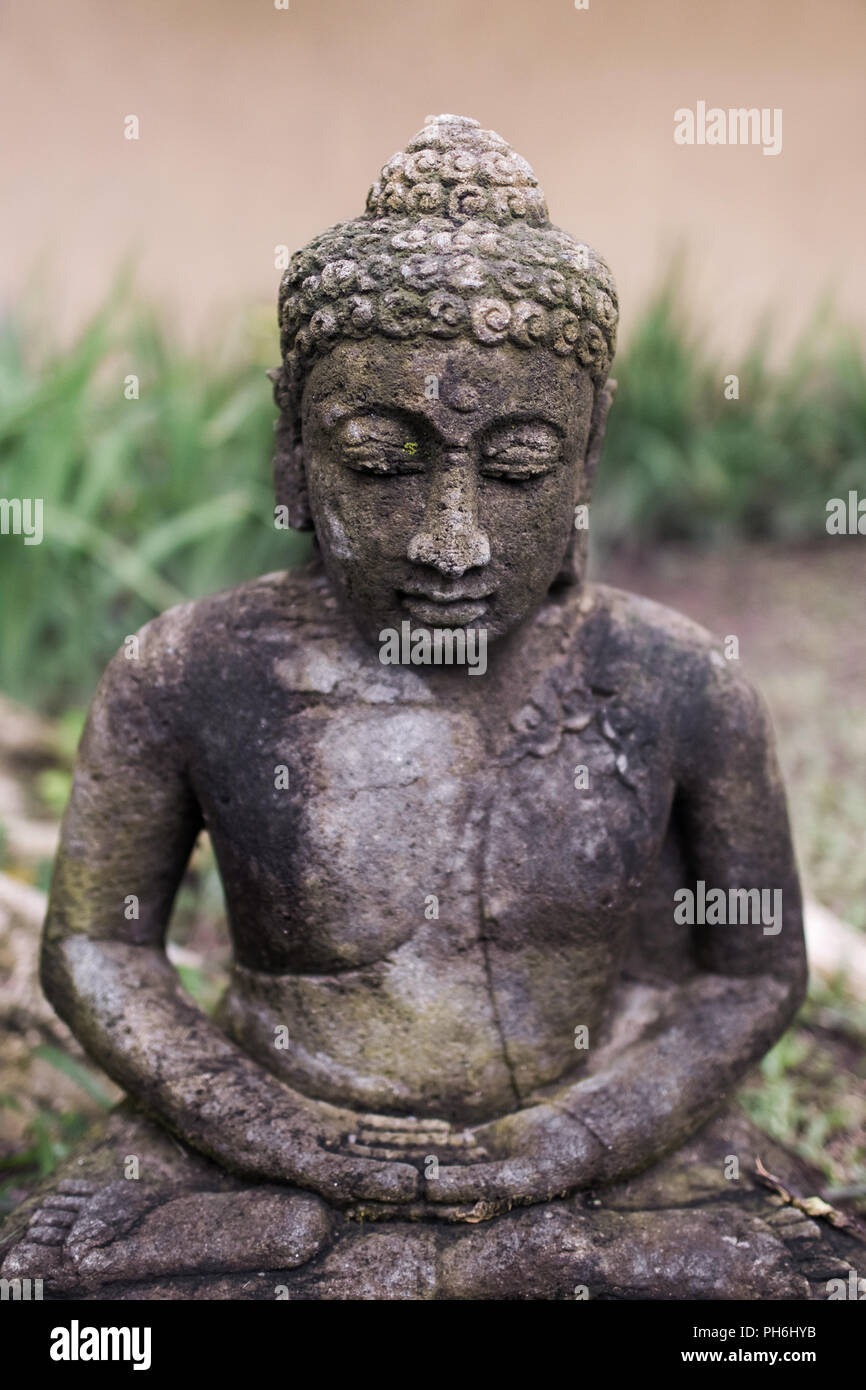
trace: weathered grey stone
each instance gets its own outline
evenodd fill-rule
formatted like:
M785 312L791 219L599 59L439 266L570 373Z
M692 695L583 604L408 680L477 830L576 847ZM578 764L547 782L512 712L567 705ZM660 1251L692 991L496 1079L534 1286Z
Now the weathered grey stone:
M279 291L283 362L277 373L276 498L294 525L316 529L318 556L305 570L267 576L157 617L112 661L97 691L81 747L53 883L41 957L45 992L81 1043L154 1121L123 1109L41 1200L12 1219L8 1270L42 1272L55 1296L237 1297L364 1298L564 1298L585 1283L594 1297L810 1297L811 1289L772 1224L767 1195L731 1189L709 1139L697 1140L689 1179L677 1156L789 1022L803 995L805 972L799 889L771 730L762 704L711 636L668 609L584 580L586 530L574 524L588 507L611 400L617 305L611 274L596 253L552 226L532 171L500 138L465 118L437 117L386 167L362 217L324 234L295 256ZM215 1020L205 1018L184 993L163 949L171 904L196 836L209 830L225 888L236 966ZM674 893L699 881L724 892L744 888L782 894L779 920L688 926L674 918ZM447 631L482 663L387 665L379 657L404 622L427 649ZM650 1168L644 1189L626 1180Z

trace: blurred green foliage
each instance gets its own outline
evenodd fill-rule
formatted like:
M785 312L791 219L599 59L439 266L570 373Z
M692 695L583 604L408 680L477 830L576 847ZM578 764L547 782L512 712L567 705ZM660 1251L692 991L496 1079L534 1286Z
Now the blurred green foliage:
M274 411L263 365L255 352L241 365L213 354L189 355L175 345L161 324L118 292L68 349L53 353L36 352L27 322L8 320L0 326L0 497L44 498L44 543L25 547L21 537L3 537L0 546L2 625L0 632L0 689L10 696L52 712L88 702L98 673L126 636L164 608L292 563L308 544L303 538L274 528L270 472ZM133 372L139 379L140 399L126 399L123 382ZM50 800L63 789L42 788Z
M3 600L0 690L51 712L87 703L98 672L127 635L165 607L295 562L307 552L307 539L274 528L270 473L274 408L264 368L276 360L276 325L260 326L232 351L184 352L161 323L119 289L69 349L40 352L33 324L22 314L0 325L0 497L43 497L45 540L25 548L21 537L4 537L0 546L0 592ZM649 306L615 368L620 387L611 419L591 521L595 543L641 547L666 539L707 541L748 537L799 540L824 533L827 500L861 484L866 463L866 361L855 340L819 316L782 369L770 371L765 341L756 341L738 364L713 361L685 317L678 277L673 275ZM133 372L139 379L140 399L126 400L123 382ZM724 398L725 376L739 376L739 400ZM60 803L63 787L44 785L44 796Z
M61 1109L56 1106L38 1105L29 1115L23 1134L23 1146L13 1152L0 1154L0 1219L21 1200L22 1184L27 1185L52 1173L60 1162L68 1156L72 1147L85 1133L91 1121L91 1112L83 1109ZM32 1050L31 1057L43 1060L74 1083L99 1110L108 1110L114 1102L94 1069L54 1046L40 1045ZM20 1100L8 1093L0 1093L0 1107L23 1113L25 1109Z
M866 1069L863 1046L866 1039L866 1006L847 996L842 979L834 986L812 980L808 998L794 1025L764 1057L759 1066L738 1093L739 1104L759 1128L821 1172L829 1183L866 1189Z
M738 363L713 359L685 312L679 273L673 272L649 306L613 372L620 384L609 422L593 520L606 542L709 541L767 539L794 542L825 534L826 501L863 485L866 468L866 357L856 336L840 326L828 309L817 312L782 367L769 367L769 332L762 329ZM738 377L738 399L726 399L725 384L730 374Z

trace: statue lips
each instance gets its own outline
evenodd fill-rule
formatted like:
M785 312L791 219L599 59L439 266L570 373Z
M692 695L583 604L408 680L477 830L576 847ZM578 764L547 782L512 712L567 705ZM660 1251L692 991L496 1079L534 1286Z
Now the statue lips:
M493 591L475 595L463 592L453 592L438 590L425 591L412 589L399 591L401 603L421 622L433 626L466 626L484 614Z

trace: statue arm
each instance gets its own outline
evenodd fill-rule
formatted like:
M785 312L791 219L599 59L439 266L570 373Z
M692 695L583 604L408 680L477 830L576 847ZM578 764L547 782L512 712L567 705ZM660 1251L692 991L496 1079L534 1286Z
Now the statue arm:
M108 668L95 697L81 745L70 802L65 815L42 944L42 982L48 998L91 1056L112 1078L184 1140L228 1169L261 1178L299 1183L332 1199L385 1201L412 1198L419 1173L410 1165L339 1156L318 1141L339 1142L339 1125L327 1109L298 1096L240 1050L187 996L164 951L172 901L203 821L187 772L184 741L174 706L171 645L159 633L169 614L142 630L140 660L118 655Z
M686 710L677 798L689 866L682 887L737 888L770 890L764 904L780 907L778 923L693 926L693 952L700 971L685 983L669 987L665 1009L643 1036L605 1065L546 1100L477 1130L476 1137L495 1161L471 1167L443 1169L429 1188L430 1199L441 1202L502 1201L525 1195L537 1198L619 1179L646 1166L680 1144L720 1107L751 1065L773 1044L792 1018L805 993L806 969L800 893L785 802L768 715L758 696L741 680L713 671L698 720Z

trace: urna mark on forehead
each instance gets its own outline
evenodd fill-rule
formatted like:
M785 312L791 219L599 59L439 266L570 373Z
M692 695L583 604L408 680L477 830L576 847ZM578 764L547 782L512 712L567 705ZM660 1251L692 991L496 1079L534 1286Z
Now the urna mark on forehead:
M309 369L339 342L379 336L402 342L462 338L491 348L506 343L525 350L541 347L577 361L590 375L597 389L605 380L614 350L618 312L615 287L608 268L594 250L549 223L545 200L530 166L499 137L466 117L429 117L422 131L386 164L369 194L365 214L322 233L294 256L280 287L279 309L283 362L276 388L281 406L297 405Z

